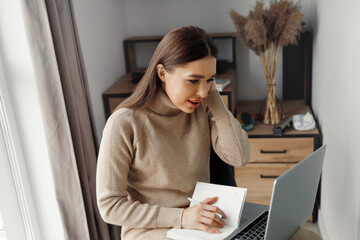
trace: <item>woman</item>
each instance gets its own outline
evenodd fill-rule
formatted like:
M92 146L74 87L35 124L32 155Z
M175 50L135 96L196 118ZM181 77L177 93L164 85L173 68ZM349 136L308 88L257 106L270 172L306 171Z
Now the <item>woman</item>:
M202 29L190 26L176 29L165 35L156 49L145 74L132 95L110 116L104 129L98 158L97 179L97 195L100 212L104 220L109 223L122 226L122 240L145 239L164 239L169 228L184 228L199 229L217 234L226 222L215 214L227 215L222 210L212 205L219 198L212 196L202 201L200 205L189 207L187 197L191 197L197 181L209 182L209 162L211 145L223 161L237 167L247 164L250 157L250 149L246 132L242 130L240 125L223 103L215 85L217 48L212 40Z

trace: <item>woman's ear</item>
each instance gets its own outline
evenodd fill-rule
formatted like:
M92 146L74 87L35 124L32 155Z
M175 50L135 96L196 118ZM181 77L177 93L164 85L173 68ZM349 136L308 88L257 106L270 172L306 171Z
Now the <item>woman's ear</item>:
M156 68L158 77L159 77L161 81L165 83L166 82L166 78L167 72L165 68L162 64L158 64Z

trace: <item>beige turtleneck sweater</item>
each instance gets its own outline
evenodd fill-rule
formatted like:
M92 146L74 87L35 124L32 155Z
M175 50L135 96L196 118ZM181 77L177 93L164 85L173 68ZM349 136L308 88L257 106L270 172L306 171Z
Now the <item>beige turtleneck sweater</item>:
M109 118L104 129L98 159L96 184L98 205L101 214L104 220L109 223L122 226L122 240L164 239L168 230L173 227L181 228L182 211L190 205L186 197L191 197L197 181L209 182L209 161L211 144L221 159L234 166L238 167L247 163L250 158L250 147L246 133L241 126L224 105L218 92L211 92L199 107L191 114L184 113L173 104L164 91L160 90L153 103L148 108L130 109L121 109L113 113Z

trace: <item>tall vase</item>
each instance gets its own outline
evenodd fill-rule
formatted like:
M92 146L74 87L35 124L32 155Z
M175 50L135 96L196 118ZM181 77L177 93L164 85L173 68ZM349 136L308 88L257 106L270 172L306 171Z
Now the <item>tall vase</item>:
M280 51L280 45L278 44L272 43L269 48L259 55L261 64L263 69L266 82L267 96L265 107L264 118L264 124L273 125L280 123L281 117L280 112L278 108L280 105L276 97L276 93L275 89L276 85L275 82L275 78L276 68Z
M266 85L267 89L267 97L265 106L264 119L264 124L273 125L277 124L280 122L281 118L280 112L278 106L277 97L276 99L275 83L273 84L268 84Z

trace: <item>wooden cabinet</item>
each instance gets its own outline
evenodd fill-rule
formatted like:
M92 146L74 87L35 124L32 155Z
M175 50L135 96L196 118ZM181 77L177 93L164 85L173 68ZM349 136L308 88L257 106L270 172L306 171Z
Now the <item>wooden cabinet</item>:
M249 163L243 167L239 168L235 168L235 178L238 186L248 188L246 201L270 206L270 202L274 180L283 173L294 166L300 161L310 154L315 150L320 147L321 135L317 127L310 131L298 131L292 128L287 129L282 136L274 136L272 133L273 126L257 122L257 125L248 134L251 147L251 159ZM297 114L305 113L311 110L309 106L306 106L304 101L300 100L288 100L282 102L283 113L285 117ZM261 109L262 101L241 101L238 105L238 113L243 112L256 113ZM317 210L315 205L313 217L317 219Z
M137 72L144 72L144 69L137 66L136 51L139 51L139 48L136 48L136 44L140 43L153 42L155 43L160 42L163 36L144 36L140 37L132 37L125 39L123 43L124 49L126 68L127 73L112 86L105 91L102 96L103 98L104 109L106 118L114 111L118 104L119 104L132 94L137 84L132 82L132 73ZM236 38L235 33L214 33L209 35L215 40L228 41L225 43L230 45L232 50L232 61L229 61L223 72L217 74L216 78L230 79L230 84L221 91L220 94L226 106L235 114L237 109L236 63ZM221 48L219 50L221 53Z
M314 139L309 137L309 138L304 137L298 138L285 137L281 138L250 138L249 140L252 148L251 151L251 159L250 163L275 163L273 162L282 163L296 163L300 161L307 156L313 152L314 143Z
M256 164L250 163L242 168L236 168L235 173L237 185L248 189L246 200L248 202L257 203L265 205L270 205L273 183L276 177L280 176L280 175L294 166L295 166L295 163L258 163Z
M249 140L252 148L251 151L251 160L244 168L237 168L235 172L237 184L239 186L248 188L247 201L262 204L269 205L272 191L273 182L276 178L299 162L314 151L314 139L305 137L301 138L296 138L287 137L283 138L250 138Z

